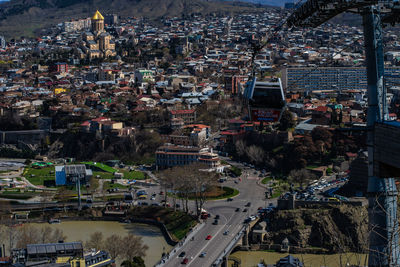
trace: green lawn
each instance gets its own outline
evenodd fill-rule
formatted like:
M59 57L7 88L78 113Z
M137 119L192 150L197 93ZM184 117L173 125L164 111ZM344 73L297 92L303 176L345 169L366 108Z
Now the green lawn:
M124 174L124 178L126 179L130 179L141 180L145 179L145 176L143 172L137 171L128 171L122 170L124 171L120 171Z
M94 171L93 173L93 177L97 178L98 175L100 178L101 179L112 179L114 177L113 173L105 172Z
M118 170L111 167L105 164L98 162L82 162L82 164L83 164L95 167L96 168L98 168L106 172L113 173L118 171Z
M38 169L29 167L24 170L23 176L34 185L43 185L45 180L50 180L54 181L55 179L55 167L53 166L49 166L51 167L46 167Z
M267 178L263 178L261 182L263 184L267 184L271 179L271 177L265 177Z
M130 187L129 186L125 186L117 183L111 184L112 183L107 181L105 182L104 182L103 186L104 190L117 188L121 189L125 189Z

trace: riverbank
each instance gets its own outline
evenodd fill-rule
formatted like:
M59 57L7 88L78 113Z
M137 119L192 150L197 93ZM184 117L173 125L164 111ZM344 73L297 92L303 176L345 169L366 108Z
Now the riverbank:
M298 258L303 261L306 267L319 267L323 266L330 267L338 267L355 265L360 266L367 266L368 261L367 260L368 256L366 254L346 253L341 254L333 254L329 255L315 254L290 254L293 256ZM267 264L275 264L279 259L288 255L287 253L282 253L263 251L238 251L231 254L232 257L241 260L241 266L255 266L263 260ZM227 266L232 266L233 262L234 261L230 260Z
M101 232L105 239L113 234L124 236L130 233L142 237L143 243L147 245L149 248L144 259L146 266L154 266L161 258L163 252L168 253L170 252L172 248L165 239L163 234L157 226L139 223L121 223L114 221L73 221L75 220L67 221L62 220L60 224L36 223L30 223L34 226L39 227L49 226L54 229L61 229L66 237L67 237L66 242L79 241L86 242L94 232ZM121 262L117 260L117 266L119 266Z

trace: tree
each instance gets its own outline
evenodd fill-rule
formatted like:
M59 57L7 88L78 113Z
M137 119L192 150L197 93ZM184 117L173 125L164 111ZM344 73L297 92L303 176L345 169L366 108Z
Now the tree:
M246 154L246 146L245 142L241 139L237 140L235 144L236 152L239 157L239 159Z
M132 261L128 260L126 260L123 262L121 264L122 267L145 267L145 265L144 260L140 257L136 257L138 256L134 257Z
M282 114L279 125L279 130L283 131L287 131L288 129L293 128L296 124L294 120L293 114L288 110L286 109Z
M288 180L292 183L299 183L299 184L301 187L306 183L309 181L316 179L316 176L313 174L308 170L303 168L304 169L297 169L290 171L289 175L288 176Z
M121 250L121 255L127 260L132 261L136 257L145 257L148 246L144 244L141 237L133 235L134 234L129 234L123 238L121 244L122 252Z
M90 235L90 239L85 243L85 247L89 249L92 248L94 248L98 250L104 248L104 238L102 232L97 231Z
M39 232L40 241L39 239L38 243L57 243L61 241L65 241L66 237L63 232L62 230L58 229L53 230L50 226L44 226L46 227L41 227L38 232Z
M265 154L263 149L255 145L251 145L253 146L248 147L247 152L246 150L247 155L251 161L255 164L258 164L262 162Z
M17 241L16 246L19 248L25 248L28 244L32 244L39 243L40 238L39 233L36 228L31 225L27 224L24 225L17 230Z
M114 234L113 234L105 240L104 244L104 248L110 255L112 259L115 259L121 254L122 250L121 246L122 242L122 237L118 235Z

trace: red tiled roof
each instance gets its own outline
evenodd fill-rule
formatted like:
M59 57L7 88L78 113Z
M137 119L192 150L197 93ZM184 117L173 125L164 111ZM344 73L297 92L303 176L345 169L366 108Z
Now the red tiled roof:
M99 122L107 120L109 120L109 118L104 117L100 117L98 118L92 119L92 121Z
M328 111L328 107L324 106L319 106L313 110L316 110L314 111L323 112L327 112Z
M171 110L171 114L175 115L178 114L190 114L195 112L195 110L193 109L189 109L191 110Z

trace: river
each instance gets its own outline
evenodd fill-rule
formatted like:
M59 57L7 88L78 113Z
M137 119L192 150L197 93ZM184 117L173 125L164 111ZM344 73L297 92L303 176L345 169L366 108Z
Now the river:
M118 222L102 221L66 221L59 224L40 224L32 223L33 226L49 226L55 229L61 229L66 237L67 237L66 242L79 241L87 241L92 233L99 231L103 233L104 239L114 234L124 236L129 233L131 233L142 237L143 243L147 245L149 248L146 253L146 257L144 259L146 266L150 267L157 263L161 258L162 251L168 252L173 248L169 245L168 245L161 231L157 227L144 224L123 224ZM117 266L120 266L120 262L117 260Z
M316 254L291 254L291 255L300 259L304 263L304 267L319 267L323 266L330 267L338 267L349 266L353 264L359 266L367 266L367 255L363 254L347 253L341 254L324 255ZM287 253L268 252L258 251L251 252L245 251L239 251L230 255L241 260L241 266L256 266L262 259L268 264L275 264L279 259L288 255ZM232 266L233 261L229 261L228 266Z

